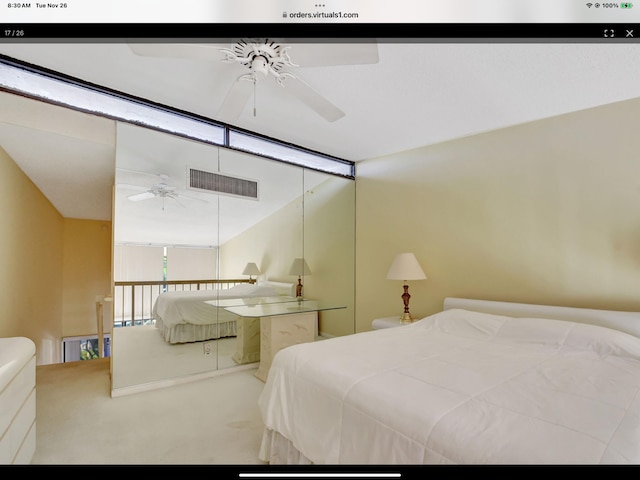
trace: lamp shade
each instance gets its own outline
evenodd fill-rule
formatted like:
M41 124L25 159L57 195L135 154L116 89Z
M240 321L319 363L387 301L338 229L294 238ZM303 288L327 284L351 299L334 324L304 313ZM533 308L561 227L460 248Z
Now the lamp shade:
M244 275L260 275L260 271L255 263L247 263L242 273Z
M425 274L413 253L401 253L396 256L388 271L386 278L392 280L419 280L427 278Z
M311 275L311 271L305 259L301 258L295 258L290 268L289 275L303 276L304 275Z

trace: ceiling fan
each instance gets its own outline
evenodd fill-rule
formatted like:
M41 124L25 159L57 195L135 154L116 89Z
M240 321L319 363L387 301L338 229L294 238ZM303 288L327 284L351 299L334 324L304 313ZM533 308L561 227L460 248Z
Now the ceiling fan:
M236 78L225 98L218 112L218 118L227 121L234 121L240 116L253 92L255 100L255 85L270 76L280 86L328 121L333 122L343 117L345 113L300 78L293 70L300 67L372 64L378 63L378 53L377 44L371 42L357 43L302 43L292 44L267 38L249 38L238 40L229 47L219 44L192 44L154 45L130 44L130 49L136 54L144 56L157 56L212 60L222 55L221 62L239 64L245 69L245 73Z
M160 181L148 187L144 187L136 185L126 184L118 184L116 186L131 189L143 191L141 193L133 194L127 196L128 201L137 202L154 198L158 198L162 199L162 210L165 210L165 203L166 199L171 199L184 208L186 206L178 200L184 198L201 202L208 203L206 200L192 196L185 195L178 192L176 187L167 183L169 177L165 174L152 174L130 170L121 170L140 174L157 176Z

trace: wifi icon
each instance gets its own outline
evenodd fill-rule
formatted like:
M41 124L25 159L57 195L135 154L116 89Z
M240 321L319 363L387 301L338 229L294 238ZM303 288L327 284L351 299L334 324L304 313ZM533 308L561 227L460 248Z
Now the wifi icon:
M589 8L590 8L594 5L592 3L588 3L585 5Z

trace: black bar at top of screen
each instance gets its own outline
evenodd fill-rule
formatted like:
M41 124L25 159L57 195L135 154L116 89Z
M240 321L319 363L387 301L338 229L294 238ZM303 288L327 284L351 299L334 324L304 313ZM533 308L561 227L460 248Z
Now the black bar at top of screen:
M38 23L0 23L0 40L47 40L70 41L76 40L135 41L172 40L192 41L215 39L261 38L265 37L294 39L302 41L331 40L341 41L374 39L379 42L414 41L441 39L457 40L521 39L542 40L601 39L605 38L628 39L640 38L640 24L611 23L563 24L503 23L487 24L451 23L424 24L412 23L397 24L329 23L236 24L226 23L215 24L211 23L149 24L67 23L52 24ZM632 31L638 34L631 37L625 34Z

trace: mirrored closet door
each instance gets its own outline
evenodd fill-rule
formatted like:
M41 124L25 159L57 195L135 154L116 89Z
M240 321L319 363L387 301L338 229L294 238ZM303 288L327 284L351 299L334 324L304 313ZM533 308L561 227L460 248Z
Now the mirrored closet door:
M259 321L236 322L222 306L234 290L233 301L251 302L245 295L293 295L298 278L291 270L294 262L303 258L308 269L301 278L305 297L345 305L346 309L320 313L318 336L330 337L354 333L354 238L355 184L352 180L249 154L206 144L161 132L123 123L118 125L118 136L114 198L114 329L112 355L112 390L121 392L208 374L223 369L253 366L259 359ZM178 325L184 320L198 325ZM275 284L279 290L269 290Z

